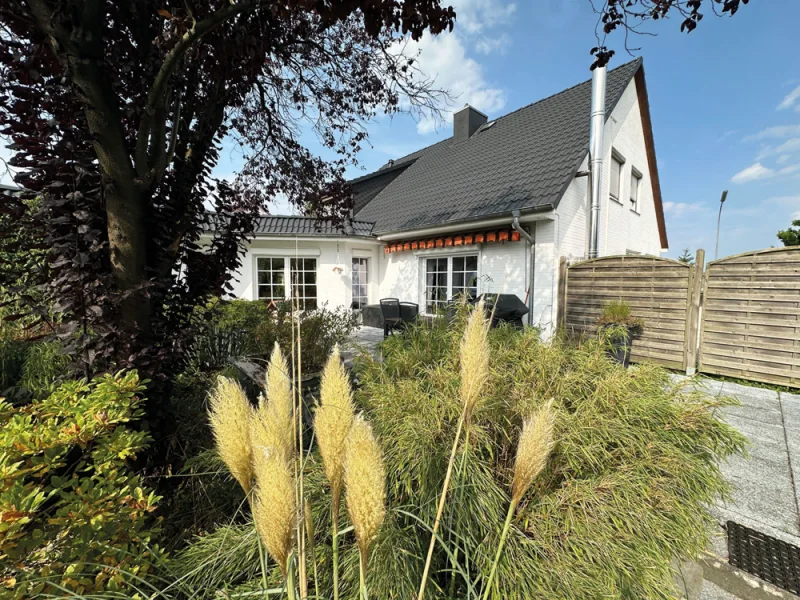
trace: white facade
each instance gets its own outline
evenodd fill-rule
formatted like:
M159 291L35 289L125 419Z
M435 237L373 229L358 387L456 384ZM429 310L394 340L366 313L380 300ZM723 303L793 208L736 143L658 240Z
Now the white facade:
M297 238L258 238L251 244L237 278L234 296L248 299L258 299L258 258L271 256L312 257L317 261L317 286L319 303L331 307L351 305L353 299L352 262L353 257L367 257L369 304L387 297L418 303L424 313L426 304L426 269L431 263L445 269L448 292L458 279L453 272L466 256L476 267L477 293L511 293L526 301L529 285L530 246L526 241L489 243L445 248L384 253L388 239L301 237ZM635 78L629 84L606 122L599 234L599 256L639 253L657 255L662 251L644 133ZM554 328L556 316L559 257L564 256L572 263L588 256L588 177L577 176L569 185L555 211L522 216L522 224L535 237L533 297L533 321L547 337ZM610 198L609 187L613 155L621 164L618 199ZM511 215L506 220L494 221L491 226L475 222L472 232L511 229ZM405 240L424 239L458 232L442 228L435 232L410 232ZM640 177L636 206L631 203L631 175L635 171ZM579 170L588 170L588 157ZM442 258L442 262L428 263L432 258ZM341 274L334 269L337 265L344 268ZM462 231L471 224L461 225Z
M262 292L260 296L258 282L259 258L283 258L284 267L289 269L291 258L314 258L316 269L315 285L318 305L326 304L330 308L351 306L353 299L353 258L367 258L367 295L369 303L377 303L379 296L376 267L383 254L382 244L373 239L363 238L285 237L271 237L261 236L252 241L242 261L242 267L234 274L234 287L231 293L233 297L251 300L263 299L266 286L262 286ZM290 271L286 271L284 280L290 278Z

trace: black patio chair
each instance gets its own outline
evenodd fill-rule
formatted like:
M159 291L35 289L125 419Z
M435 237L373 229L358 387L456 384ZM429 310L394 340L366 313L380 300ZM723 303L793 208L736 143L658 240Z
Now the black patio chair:
M384 338L396 329L400 328L402 323L401 316L400 301L396 298L386 298L380 300L381 313L383 318Z

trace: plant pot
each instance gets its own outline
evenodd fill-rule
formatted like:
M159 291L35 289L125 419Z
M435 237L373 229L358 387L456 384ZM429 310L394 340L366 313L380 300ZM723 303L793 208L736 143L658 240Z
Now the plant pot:
M633 340L636 336L634 332L627 328L627 335L624 336L620 335L612 337L609 336L606 341L607 346L606 353L612 360L626 368L629 366ZM609 327L605 326L601 328L601 332Z

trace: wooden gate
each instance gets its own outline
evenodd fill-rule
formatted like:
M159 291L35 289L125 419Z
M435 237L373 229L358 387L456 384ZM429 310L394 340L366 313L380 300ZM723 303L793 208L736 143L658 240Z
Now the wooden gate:
M708 263L705 280L698 369L702 372L789 386L800 386L800 247L788 247L740 254Z
M560 323L566 330L594 334L597 329L596 320L601 314L605 304L613 300L622 300L631 306L633 315L644 320L644 334L633 343L631 359L638 362L649 361L670 368L684 370L688 364L693 364L695 344L697 329L690 324L697 322L692 317L693 295L699 303L699 285L694 285L696 268L674 260L653 257L624 255L605 257L583 261L561 269L565 289L561 290ZM699 270L702 274L702 256L700 262Z

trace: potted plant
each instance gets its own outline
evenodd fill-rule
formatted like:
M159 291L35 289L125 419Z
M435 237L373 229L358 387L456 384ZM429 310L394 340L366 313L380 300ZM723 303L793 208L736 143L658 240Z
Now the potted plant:
M632 316L630 306L621 300L610 302L604 305L602 314L597 320L599 331L608 345L608 355L615 361L625 367L629 365L633 340L642 334L644 325L642 319Z

